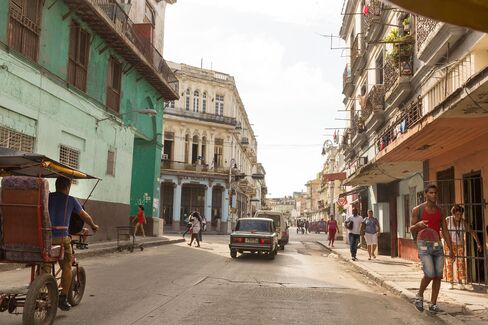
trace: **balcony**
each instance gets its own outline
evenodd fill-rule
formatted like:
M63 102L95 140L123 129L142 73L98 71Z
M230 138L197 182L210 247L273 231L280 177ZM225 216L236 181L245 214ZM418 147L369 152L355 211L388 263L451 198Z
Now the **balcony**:
M413 126L423 117L422 102L419 97L417 100L411 103L410 107L406 110L392 123L387 127L383 129L376 141L377 154L386 148L400 135L407 132Z
M350 97L351 96L354 89L352 81L352 78L350 66L349 64L346 64L343 74L343 93L346 97Z
M353 41L353 42L351 46L351 71L353 75L356 75L356 72L362 72L362 68L363 69L366 62L365 53L365 47L364 38L362 34L357 34Z
M449 47L456 43L467 31L467 29L463 27L455 26L440 22L427 18L419 16L417 20L416 30L417 36L417 57L428 66L433 66L448 53Z
M364 15L365 19L365 25L366 23L365 31L366 29L365 38L366 42L376 41L380 34L383 29L383 18L385 11L385 5L381 1L377 0L369 0L366 4L367 10L367 14Z
M199 112L188 111L181 109L176 108L172 108L166 107L163 114L173 116L190 118L205 121L222 124L226 124L232 126L236 126L237 122L235 118L218 115L214 114Z
M90 28L102 38L111 47L129 63L130 68L134 68L159 91L161 92L165 100L173 100L178 99L178 80L161 55L153 46L150 39L144 36L139 24L134 24L119 3L114 0L65 0L65 2L72 11L88 24Z
M249 145L249 141L248 137L242 137L240 142L242 146L243 145Z
M191 164L184 162L179 161L175 161L163 159L161 162L161 166L160 170L161 174L176 173L191 174L195 173L211 175L218 176L224 176L228 178L229 168L219 167L212 167L207 164Z
M382 84L375 84L368 93L366 97L366 107L364 111L365 127L370 130L376 131L380 127L381 127L384 121L385 111L385 100L384 102L385 94L385 86Z
M393 58L387 59L384 68L385 101L390 107L395 107L402 103L411 91L410 80L413 75L413 50L414 44L409 42L407 43L400 43L393 45L397 48Z

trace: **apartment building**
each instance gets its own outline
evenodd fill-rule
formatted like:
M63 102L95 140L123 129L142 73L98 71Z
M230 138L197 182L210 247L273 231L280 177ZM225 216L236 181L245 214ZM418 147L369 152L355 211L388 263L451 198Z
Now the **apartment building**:
M165 109L164 140L161 174L161 188L162 196L161 207L167 225L178 231L192 211L199 211L207 220L212 229L221 232L228 232L237 218L251 215L260 208L266 194L266 185L264 179L265 170L257 159L257 141L243 103L238 92L234 78L228 74L206 69L169 62L179 81L181 91L179 100L170 102Z
M409 13L375 0L350 0L345 3L345 12L340 33L350 51L350 57L344 70L343 83L344 103L351 120L341 140L341 152L345 157L344 168L348 174L344 184L348 186L349 202L354 202L353 195L358 197L356 205L364 216L369 207L380 220L382 231L379 248L385 254L413 259L417 258L416 248L409 232L410 214L413 207L424 201L423 190L426 183L436 183L439 188L439 202L444 216L449 215L450 206L458 202L466 207L465 217L475 230L479 239L486 244L487 207L484 203L487 199L487 189L488 145L485 140L488 132L488 96L488 38L486 34L436 21ZM486 252L478 252L472 238L467 236L466 243L468 279L472 283L487 284L488 267Z
M0 28L0 146L23 151L41 153L70 166L103 178L85 207L95 218L101 227L94 240L114 239L115 226L127 224L130 214L135 212L137 204L145 204L149 223L158 231L159 208L153 209L154 203L159 201L159 187L154 181L159 175L161 139L160 134L164 101L178 98L177 81L153 43L137 30L142 20L130 20L128 13L129 7L123 8L115 1L68 0L62 1L9 0L0 2L0 21L5 22ZM94 185L93 181L80 181L73 185L71 194L83 200L87 198ZM155 1L141 1L148 5L161 6ZM156 10L155 15L164 20Z

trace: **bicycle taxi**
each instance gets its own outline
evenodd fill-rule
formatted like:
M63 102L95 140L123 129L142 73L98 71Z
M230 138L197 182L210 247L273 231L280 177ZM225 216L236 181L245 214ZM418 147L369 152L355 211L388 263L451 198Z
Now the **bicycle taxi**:
M0 192L0 263L20 263L30 266L30 284L22 287L0 288L0 312L19 313L18 309L22 308L22 324L52 324L57 314L61 270L56 263L64 257L64 247L51 244L52 229L64 229L68 227L53 227L50 220L48 207L49 185L46 178L55 178L59 176L64 176L73 179L92 179L96 180L93 191L100 179L71 168L40 154L20 152L0 148L0 177L2 177ZM73 306L78 305L81 301L84 293L86 282L86 274L84 268L79 265L73 253L72 268L72 279L67 301ZM42 265L50 264L52 272L48 274L42 271ZM78 244L72 240L72 246Z

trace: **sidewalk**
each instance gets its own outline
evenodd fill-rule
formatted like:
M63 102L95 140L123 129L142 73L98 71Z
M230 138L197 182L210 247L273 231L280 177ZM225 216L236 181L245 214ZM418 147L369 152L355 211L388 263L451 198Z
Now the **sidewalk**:
M419 287L420 281L423 276L420 263L398 258L392 258L388 256L379 256L375 259L369 260L367 251L363 249L358 249L357 255L358 261L351 261L349 245L342 242L335 242L334 248L327 246L327 241L320 241L319 244L338 255L340 259L347 261L357 269L383 287L411 302L412 304ZM488 314L488 294L476 292L472 290L449 290L446 282L442 282L438 299L438 303L441 309L449 315L469 314L483 312ZM429 302L431 291L431 284L424 294L424 300Z
M97 242L88 244L88 249L79 249L75 248L76 254L77 259L81 259L89 257L118 252L117 241L106 241L104 242ZM136 237L136 240L134 248L135 252L140 251L139 246L141 243L143 248L158 246L175 243L184 242L184 238L172 236L168 236L166 237ZM0 263L0 272L5 271L12 270L18 268L23 268L26 264L8 263ZM127 249L128 240L121 243L121 249Z

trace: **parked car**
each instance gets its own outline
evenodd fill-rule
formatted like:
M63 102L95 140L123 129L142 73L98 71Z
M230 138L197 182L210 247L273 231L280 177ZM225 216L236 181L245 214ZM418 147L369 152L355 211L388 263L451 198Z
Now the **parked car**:
M320 233L322 232L327 233L327 225L325 221L321 220L316 223L314 231L316 232L314 233Z
M281 212L276 211L264 210L258 210L253 217L258 218L269 218L273 220L274 225L278 238L278 243L281 250L284 250L285 246L289 241L289 235L288 226L286 220L284 216Z
M230 250L230 254L232 258L236 258L238 253L250 252L251 253L264 253L268 254L269 258L273 260L278 251L278 237L272 219L266 218L242 218L237 220L236 226L230 237L230 242L229 246Z

